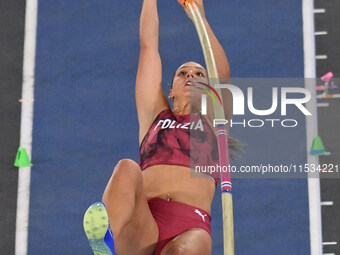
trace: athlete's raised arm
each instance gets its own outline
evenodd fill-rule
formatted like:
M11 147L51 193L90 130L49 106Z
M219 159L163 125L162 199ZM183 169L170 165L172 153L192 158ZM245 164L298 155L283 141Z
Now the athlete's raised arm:
M169 107L168 102L162 90L162 68L161 61L158 49L159 27L159 22L157 8L157 0L144 0L140 20L140 51L139 62L136 81L136 88L135 92L136 96L136 102L139 124L140 128L139 135L141 141L146 133L156 115L162 110Z
M204 9L203 0L195 0L196 5L198 6L205 24L209 37L213 51L216 64L219 78L223 82L229 81L230 75L230 68L228 60L225 51L216 37L209 24L206 18ZM231 93L227 90L222 90L222 94L223 98L224 108L226 119L231 119L232 115L232 98ZM183 4L183 0L177 0L183 7L189 18L192 19L190 12Z

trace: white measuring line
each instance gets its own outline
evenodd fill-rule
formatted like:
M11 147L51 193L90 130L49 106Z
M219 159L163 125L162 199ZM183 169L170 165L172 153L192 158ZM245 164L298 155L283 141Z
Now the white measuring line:
M314 57L318 60L321 60L326 59L329 57L326 55L317 55Z
M323 242L323 245L337 245L337 242Z
M322 35L326 35L329 33L326 31L318 31L314 33L315 36Z
M321 204L321 206L333 206L334 204L334 202L332 201L322 201Z
M329 103L317 103L317 107L329 107Z
M335 255L335 253L323 253L323 255Z
M326 9L322 8L318 9L314 9L314 13L325 13L326 11Z
M325 153L318 156L330 156L331 154L331 152L323 152Z
M335 99L340 98L340 94L325 94L327 95L323 94L319 94L321 95L317 95L316 98L319 99Z
M34 76L35 64L36 42L37 17L38 7L38 0L26 0L25 25L24 51L23 56L23 74L22 95L21 116L20 139L20 147L25 147L29 157L31 159L32 143L33 113L34 95ZM16 218L15 250L15 255L27 255L28 237L29 204L30 196L30 189L31 167L20 167L18 175L17 213Z

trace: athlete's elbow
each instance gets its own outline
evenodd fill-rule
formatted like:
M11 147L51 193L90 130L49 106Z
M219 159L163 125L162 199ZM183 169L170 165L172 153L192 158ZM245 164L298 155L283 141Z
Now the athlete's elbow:
M158 41L156 40L147 40L143 38L141 38L140 43L140 49L143 50L157 50L158 52Z

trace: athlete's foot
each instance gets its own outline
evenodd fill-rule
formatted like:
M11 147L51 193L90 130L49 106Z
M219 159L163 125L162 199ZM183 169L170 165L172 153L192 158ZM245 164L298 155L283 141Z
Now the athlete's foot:
M89 207L85 213L84 216L83 224L86 235L89 241L91 247L95 255L115 255L114 248L114 244L112 234L109 225L109 220L107 212L105 206L102 202L96 202Z

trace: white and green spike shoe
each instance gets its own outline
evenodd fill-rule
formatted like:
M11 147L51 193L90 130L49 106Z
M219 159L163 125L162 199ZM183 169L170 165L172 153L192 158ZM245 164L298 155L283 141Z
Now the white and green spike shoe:
M101 202L96 202L89 207L84 214L84 218L83 222L84 230L89 241L91 247L95 255L115 255L114 248L114 243L112 234L110 229L109 222L108 214L104 204Z

